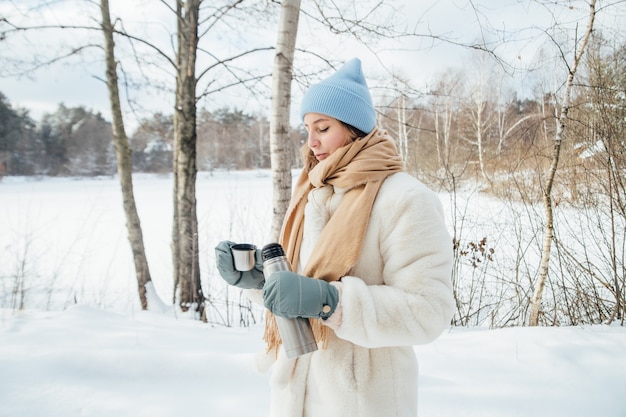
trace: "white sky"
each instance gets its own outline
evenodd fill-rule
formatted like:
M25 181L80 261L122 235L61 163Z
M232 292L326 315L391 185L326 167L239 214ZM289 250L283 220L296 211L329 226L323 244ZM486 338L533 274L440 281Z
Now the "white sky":
M545 8L530 0L476 0L473 9L468 1L454 0L404 0L395 3L401 11L400 17L389 23L398 26L416 26L416 32L440 34L460 42L469 42L480 38L493 39L488 27L511 32L510 42L496 50L506 60L522 67L528 67L536 63L536 51L547 41L536 28L550 27L553 18ZM363 60L365 72L371 88L385 82L385 70L391 70L411 79L419 88L427 85L434 75L449 67L466 68L471 60L468 49L438 43L428 49L416 39L395 41L366 46L353 42L340 41L310 25L305 17L301 16L297 47L317 53L334 62L341 62L358 55ZM13 106L27 108L37 121L44 112L54 112L60 102L68 106L83 106L102 113L109 120L108 95L104 84L101 52L94 47L80 62L59 64L41 69L27 78L0 78L0 92L6 95ZM167 32L166 25L173 26L171 16L160 3L153 0L111 0L111 12L114 18L122 15L126 26L148 37L158 37ZM231 91L200 102L200 106L218 108L227 105L252 113L258 112L267 113L269 104L267 98L258 94L252 95L245 91ZM29 35L29 44L0 41L0 60L19 55L37 58L51 49L49 41ZM47 13L45 19L53 22L82 21L93 25L93 19L84 20L84 15L98 16L96 6L75 1L68 3L77 7L64 7ZM168 93L157 95L153 93L136 95L139 104L136 108L144 108L146 112L138 113L140 117L155 111L171 113L174 97ZM571 29L578 23L581 28L586 24L585 14L588 10L584 1L569 1L574 8L564 8L554 17ZM248 44L256 41L258 45L273 45L275 37L272 24L266 22L267 29L253 30L255 26L248 26L239 35L239 41ZM37 1L0 0L0 16L8 16L17 21L14 8L25 5L42 3ZM624 23L623 5L620 13L600 14L598 21L612 26ZM271 72L272 56L270 52L256 55L256 61L249 60L249 66L265 67ZM518 71L515 82L518 89L529 88L529 78ZM320 67L321 62L306 61L306 55L301 53L295 57L303 65ZM300 97L300 88L294 84L293 100L294 114ZM63 43L62 35L55 31L53 43ZM133 117L128 111L126 119L132 129ZM218 36L219 45L228 45L228 41ZM101 42L100 35L94 32L93 42Z

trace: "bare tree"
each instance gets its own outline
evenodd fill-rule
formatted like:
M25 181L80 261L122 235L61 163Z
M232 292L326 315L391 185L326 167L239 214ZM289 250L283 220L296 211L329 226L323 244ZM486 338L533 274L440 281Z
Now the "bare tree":
M104 35L104 44L106 68L106 77L113 122L113 141L118 162L117 167L122 193L124 211L126 218L126 224L134 262L140 301L143 310L148 309L148 299L146 295L146 286L151 280L150 274L143 241L143 235L134 197L132 177L132 161L131 150L125 128L122 114L114 50L113 27L111 20L108 0L101 0L100 4L102 17L102 31Z
M177 36L175 112L174 117L174 149L173 162L174 184L174 211L172 237L172 247L174 278L174 283L179 292L179 305L185 311L195 306L197 312L204 311L204 299L200 279L198 240L198 227L196 209L196 197L195 188L197 172L196 161L196 82L196 64L198 41L198 31L201 0L176 1Z
M406 95L400 94L396 104L397 127L398 131L396 140L398 144L399 152L402 159L406 164L408 155L408 148L407 117L407 107L406 103L407 99Z
M580 44L574 56L571 67L568 63L568 74L563 94L562 102L558 116L557 127L553 145L552 162L548 172L545 185L543 189L543 201L546 219L540 265L539 275L536 281L530 307L529 326L538 326L543 292L548 277L550 256L554 230L552 191L560 157L561 147L568 121L568 113L570 109L571 92L574 84L575 75L584 53L593 29L596 13L596 0L590 0L588 22ZM561 56L565 58L563 51Z
M437 156L437 165L431 169L435 172L440 166L445 169L447 176L453 178L459 174L454 171L455 154L459 149L456 132L457 128L459 113L459 99L458 92L464 89L464 84L463 77L457 72L449 71L441 75L431 93L431 98L428 106L432 112L432 119L434 140L436 149L434 150ZM468 161L465 158L464 164ZM461 170L465 169L464 165Z
M626 262L624 226L626 222L626 180L623 173L626 168L626 144L623 140L626 127L624 116L624 102L626 98L620 93L626 86L626 45L622 41L617 47L613 45L615 37L608 38L596 32L586 58L586 79L581 80L586 92L580 96L572 118L581 122L575 126L579 164L574 166L572 201L581 212L587 212L589 231L579 234L602 237L594 239L584 239L586 253L592 252L591 243L595 243L596 255L588 262L582 262L580 257L573 257L579 265L584 265L584 276L591 277L615 298L608 316L600 319L610 323L617 321L624 323ZM580 252L568 248L570 252L576 254ZM563 241L557 241L557 245L564 245Z
M275 241L278 237L281 227L291 196L291 158L289 158L290 113L291 87L293 64L300 10L300 0L283 0L281 4L281 10L273 72L272 95L272 112L270 122L270 143L274 198L273 209L272 236Z
M489 135L493 128L497 120L497 115L494 111L495 93L494 83L495 75L493 68L491 66L492 62L485 53L478 52L475 56L474 70L470 77L474 77L466 85L468 97L465 112L467 121L464 126L465 135L463 135L463 139L468 143L475 147L477 154L480 173L485 181L492 182L486 170L486 160L490 139Z

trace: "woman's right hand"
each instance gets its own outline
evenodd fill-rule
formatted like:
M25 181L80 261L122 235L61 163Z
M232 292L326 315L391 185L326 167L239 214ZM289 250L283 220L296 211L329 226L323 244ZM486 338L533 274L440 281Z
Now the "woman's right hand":
M255 253L255 267L249 271L239 271L235 269L231 249L236 243L231 241L221 241L215 248L216 262L216 266L220 275L228 284L244 289L262 289L264 285L265 281L263 273L263 266L261 250L257 249Z

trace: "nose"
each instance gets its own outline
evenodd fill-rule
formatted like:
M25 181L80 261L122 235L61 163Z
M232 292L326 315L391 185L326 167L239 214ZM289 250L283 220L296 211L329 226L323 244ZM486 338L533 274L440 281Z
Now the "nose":
M318 146L319 146L319 140L316 135L315 132L310 132L308 133L307 142L307 146L312 149Z

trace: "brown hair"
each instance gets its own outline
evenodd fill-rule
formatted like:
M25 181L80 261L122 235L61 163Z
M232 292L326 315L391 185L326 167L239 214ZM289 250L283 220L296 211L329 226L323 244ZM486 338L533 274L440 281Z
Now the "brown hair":
M301 149L301 158L303 163L304 169L308 172L312 170L319 162L315 157L313 151L309 148L307 143L305 142ZM350 134L349 141L343 145L346 145L368 135L364 132L344 122L339 120L340 123L347 129Z

